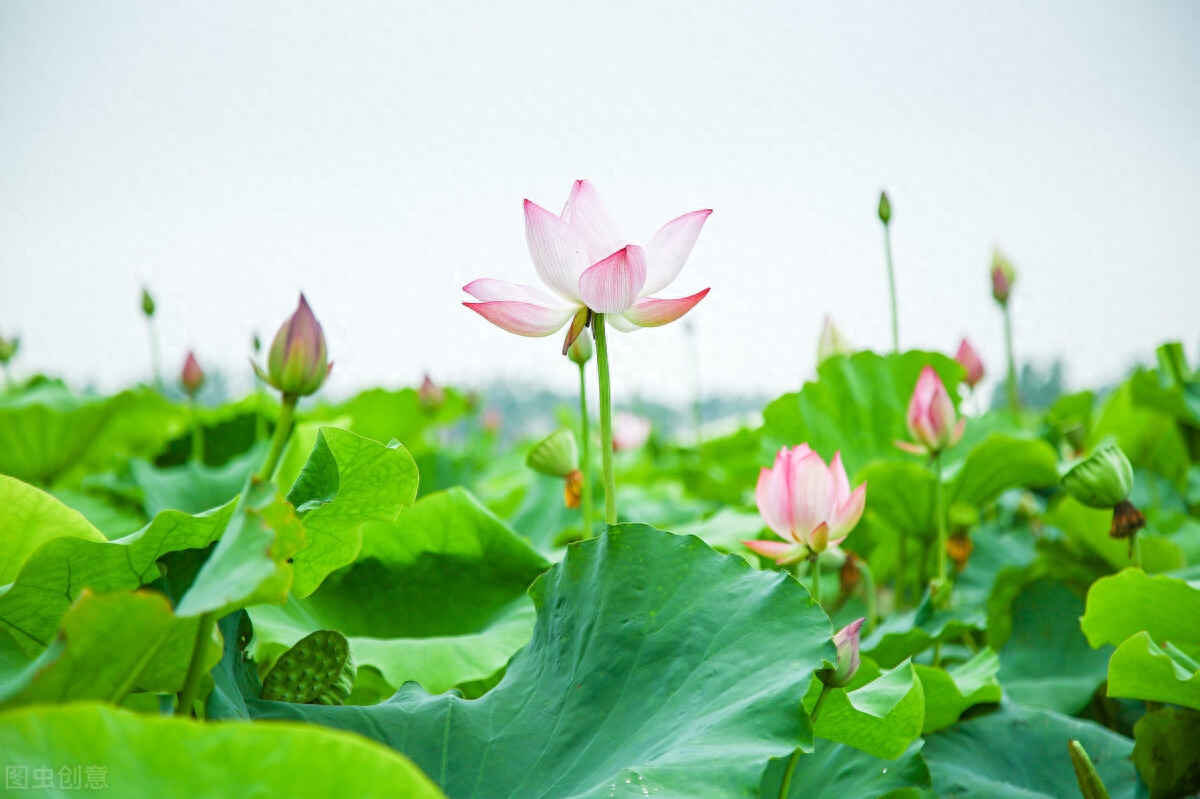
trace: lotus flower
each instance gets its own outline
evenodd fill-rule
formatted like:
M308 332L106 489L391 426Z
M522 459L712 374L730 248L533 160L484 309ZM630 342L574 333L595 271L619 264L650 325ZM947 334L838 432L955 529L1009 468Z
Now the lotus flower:
M649 438L653 426L649 419L627 411L622 411L614 414L612 439L614 451L628 451L637 449L644 445Z
M194 396L201 387L205 379L205 375L193 353L190 350L187 354L184 365L181 372L181 383L186 393L190 396Z
M922 371L910 402L907 414L907 423L910 434L918 443L896 441L896 446L911 453L936 455L945 449L955 445L962 437L966 422L965 418L959 420L952 401L944 385L934 369L927 365Z
M644 248L626 242L592 184L584 179L575 183L560 217L525 199L526 237L536 272L555 297L531 287L488 278L475 280L463 288L478 301L463 303L489 321L510 332L531 338L551 335L571 321L563 349L564 354L589 321L591 312L605 314L607 321L622 332L667 324L680 318L708 294L708 288L685 298L667 299L649 296L669 285L680 272L711 210L692 211L665 224Z
M748 548L781 564L797 562L809 554L823 551L829 546L839 544L857 524L864 510L866 483L852 490L838 452L828 466L817 452L802 444L790 450L785 447L778 452L773 468L761 470L756 489L756 500L760 513L770 529L785 541L742 541Z
M973 388L983 377L985 373L983 364L977 353L971 346L965 337L961 342L954 359L967 370L965 381L969 387Z
M844 687L852 681L860 665L860 652L861 628L865 620L861 618L841 630L833 636L833 641L837 649L837 667L819 670L816 675L821 681L832 687Z

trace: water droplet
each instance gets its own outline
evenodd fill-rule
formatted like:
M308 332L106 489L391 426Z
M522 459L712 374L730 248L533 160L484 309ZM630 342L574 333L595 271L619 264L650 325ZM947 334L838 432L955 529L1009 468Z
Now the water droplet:
M885 774L889 771L888 770L887 768L883 768L882 771L883 774Z
M626 784L631 784L631 781L628 777L625 781Z

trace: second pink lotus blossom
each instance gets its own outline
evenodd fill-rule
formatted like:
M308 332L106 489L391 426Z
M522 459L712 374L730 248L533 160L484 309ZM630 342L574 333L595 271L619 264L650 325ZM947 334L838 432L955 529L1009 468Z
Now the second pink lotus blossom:
M898 447L914 454L936 454L958 443L964 433L966 419L958 419L955 407L941 379L933 368L927 365L922 371L909 404L906 421L910 434L917 443L896 441Z

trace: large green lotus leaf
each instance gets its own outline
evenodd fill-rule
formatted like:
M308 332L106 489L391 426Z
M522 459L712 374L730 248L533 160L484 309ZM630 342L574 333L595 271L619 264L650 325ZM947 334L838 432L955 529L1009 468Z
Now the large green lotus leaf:
M1109 662L1108 681L1108 696L1182 705L1200 711L1200 669L1195 668L1195 661L1174 658L1155 643L1149 633L1143 631L1132 636L1118 647Z
M848 474L855 474L874 459L897 459L900 455L894 441L909 439L905 418L907 407L923 366L931 365L939 374L952 397L966 372L956 361L938 353L913 351L896 355L882 356L869 352L860 352L850 357L830 358L818 367L818 380L805 384L799 393L786 394L765 407L762 435L765 460L782 446L806 443L828 460L839 450Z
M66 481L85 471L98 471L117 464L129 456L152 455L186 428L186 412L149 389L141 388L108 397L87 397L73 394L60 382L46 381L24 392L0 396L0 473L11 475L25 481L45 485Z
M800 755L787 796L792 799L919 799L930 796L932 784L929 770L920 754L924 742L917 740L900 758L889 760L877 758L844 744L818 739L813 752ZM774 760L768 767L758 794L761 799L778 799L787 760Z
M939 642L956 641L964 635L986 629L986 613L979 607L957 606L942 610L934 609L928 591L920 604L915 610L892 615L878 625L862 643L862 651L884 667L889 668L930 648Z
M865 533L873 539L904 533L913 542L937 537L933 510L936 482L930 470L924 466L914 462L896 461L879 461L868 466L857 474L856 482L868 484L865 511L867 525L851 534L857 539L860 533Z
M106 541L104 535L85 519L82 514L69 508L50 494L12 477L0 475L0 585L8 584L14 580L27 560L37 548L49 540L60 538L97 542Z
M110 541L128 535L144 527L148 520L141 510L140 505L129 502L103 491L83 488L56 488L49 492L66 506L78 512Z
M240 493L249 476L261 466L266 454L265 443L219 466L209 466L190 461L174 467L158 468L143 460L135 460L130 463L132 479L142 491L144 511L149 518L164 510L172 509L195 514L227 503Z
M220 537L234 514L234 503L195 516L166 510L140 531L112 542L68 537L55 538L45 542L28 558L15 582L0 588L0 629L5 629L16 639L28 656L34 657L52 641L61 618L84 586L98 593L135 589L162 576L156 562L166 553L190 549L202 549Z
M1108 439L1115 438L1116 442L1127 455L1134 466L1148 469L1169 479L1181 488L1186 484L1186 475L1189 464L1187 448L1175 419L1171 414L1139 404L1135 400L1130 381L1126 381L1110 396L1088 439L1089 447L1094 447Z
M1133 760L1149 789L1151 799L1169 799L1173 797L1194 796L1200 791L1200 713L1186 708L1168 707L1145 714L1134 726L1135 743Z
M683 535L695 535L719 551L742 553L749 553L749 550L742 545L740 541L758 539L764 537L765 523L760 514L741 511L730 508L723 508L706 518L675 526L675 533Z
M905 661L893 669L883 673L872 660L863 658L853 681L844 688L834 688L830 690L817 716L814 729L817 737L850 745L878 758L893 759L900 757L921 734L925 707L922 686L910 661ZM809 689L805 704L810 713L822 690L822 685L815 683Z
M347 431L329 427L320 430L308 461L288 493L288 500L301 515L306 533L305 546L295 554L293 593L302 597L312 593L329 573L354 561L362 542L362 526L369 522L390 522L416 499L418 478L416 465L407 451L399 445L387 446Z
M932 774L937 796L970 797L974 799L1061 799L1079 796L1079 789L1068 751L1068 740L1079 740L1093 762L1112 799L1132 799L1139 795L1138 777L1130 759L1134 742L1096 724L1061 715L1050 711L1005 704L999 711L963 722L928 737L922 754Z
M292 561L306 541L305 530L291 506L278 497L275 484L252 477L238 500L229 523L212 553L200 568L193 581L180 600L177 611L180 616L195 616L212 613L224 615L236 609L262 602L283 602L293 581Z
M966 710L979 704L996 703L1001 700L1002 692L995 676L1000 667L1000 659L994 651L985 648L969 660L947 669L916 664L915 668L923 688L925 703L925 709L922 733L929 734L954 724Z
M21 770L29 776L37 768L53 768L52 789L33 791L38 796L65 798L94 793L129 799L190 799L197 796L214 797L352 796L385 799L439 799L444 796L408 759L361 737L307 725L202 724L174 717L140 715L99 704L75 703L67 705L30 707L0 714L0 768ZM70 775L79 766L78 784Z
M480 698L467 701L451 693L433 697L412 682L380 706L332 708L246 700L250 715L257 718L301 719L364 733L406 753L452 796L524 797L701 796L755 796L768 761L811 743L811 730L800 704L816 668L836 658L828 619L798 582L786 574L755 570L740 558L719 555L698 539L664 533L642 525L616 525L599 537L578 543L529 589L539 613L531 642L513 657L500 684ZM237 713L228 699L230 679L221 676L209 714ZM226 671L240 654L227 648Z
M363 548L355 564L330 576L315 593L304 599L291 598L284 606L259 606L250 609L259 649L289 647L316 629L337 629L348 635L357 663L376 666L393 688L413 679L432 692L441 692L467 681L484 679L502 668L515 651L527 642L534 626L534 609L524 592L550 564L463 488L458 488L426 496L391 523L370 522L363 528Z
M32 680L15 696L0 695L7 706L98 699L118 703L133 690L173 693L181 691L196 642L198 619L176 617L164 595L151 592L113 593L97 595L85 590L64 616L58 634L61 645L48 648L34 665ZM220 638L211 638L201 661L206 671L221 659Z
M981 509L991 504L1005 491L1019 487L1031 488L1057 485L1060 479L1057 469L1057 457L1053 448L1042 439L1024 439L998 433L994 433L969 451L961 467L949 480L947 491L947 505L962 504Z
M396 439L409 448L413 447L426 429L434 425L442 425L454 423L469 411L470 404L466 397L451 389L443 389L444 401L435 408L423 404L418 392L411 388L392 390L376 388L367 390L344 402L334 405L322 405L306 413L307 418L327 420L344 418L349 420L348 429L367 438L383 442Z
M1111 511L1086 507L1071 497L1066 497L1044 516L1045 523L1059 529L1084 553L1099 557L1115 571L1131 565L1128 540L1114 539L1108 535L1112 519ZM1146 572L1155 573L1176 570L1184 566L1184 557L1178 546L1168 539L1157 536L1147 535L1144 531L1137 535L1142 567Z
M1092 649L1080 629L1079 620L1085 603L1061 582L1043 579L1028 584L1015 599L1011 607L1013 633L1000 652L1001 667L998 676L1007 696L1020 704L1052 709L1067 714L1075 714L1085 706L1105 679L1111 647Z
M1120 644L1135 633L1146 630L1155 641L1169 641L1181 647L1200 647L1200 586L1167 575L1149 576L1140 570L1131 568L1095 582L1088 592L1086 610L1080 623L1091 646L1098 647L1104 644Z

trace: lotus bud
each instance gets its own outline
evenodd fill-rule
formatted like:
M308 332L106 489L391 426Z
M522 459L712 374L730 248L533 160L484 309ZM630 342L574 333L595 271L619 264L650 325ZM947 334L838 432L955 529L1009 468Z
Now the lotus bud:
M822 682L831 687L844 687L852 681L859 667L860 661L860 634L865 618L856 621L841 630L833 636L833 641L837 649L837 668L827 668L817 671L816 675Z
M304 704L341 705L350 695L356 675L356 666L346 637L336 630L319 630L308 635L281 656L263 680L262 699Z
M0 365L6 366L19 351L20 341L19 337L14 337L8 341L0 336Z
M910 435L919 443L915 445L907 442L895 442L900 448L910 452L936 454L958 443L964 432L966 419L957 419L957 412L941 379L933 368L927 365L922 371L909 404L906 420Z
M983 377L985 372L983 364L975 350L971 346L965 337L961 342L954 359L967 371L965 381L972 390Z
M889 199L886 192L881 192L878 208L878 214L881 221L887 226L890 222L892 213Z
M156 308L155 302L147 289L143 288L141 298L141 307L144 314L148 319L154 316Z
M581 366L590 360L593 354L593 347L592 338L589 330L585 328L577 337L568 350L568 357L575 363Z
M189 350L181 374L181 383L185 392L191 397L194 397L204 383L205 375L193 353Z
M436 411L445 401L445 393L443 389L432 381L428 374L425 374L421 385L418 390L418 399L423 408L428 411Z
M579 468L579 454L575 435L571 430L561 429L539 442L529 453L526 459L526 465L538 473L551 477L564 478Z
M268 356L268 368L265 377L258 369L260 377L285 395L306 396L315 393L323 383L332 368L332 363L327 362L327 348L322 328L302 293L297 309L278 331L272 343Z
M1113 518L1109 533L1110 537L1122 539L1131 537L1146 524L1144 516L1128 499L1133 487L1133 471L1131 463L1117 444L1108 444L1071 468L1062 479L1062 484L1069 494L1082 504L1089 507L1113 510Z
M836 355L843 355L847 356L853 354L853 347L834 325L830 317L826 315L822 328L818 346L817 359L818 365Z
M1012 286L1015 282L1016 274L1011 262L1003 255L999 248L995 248L991 268L992 291L994 299L1002 306L1006 306L1010 295Z

